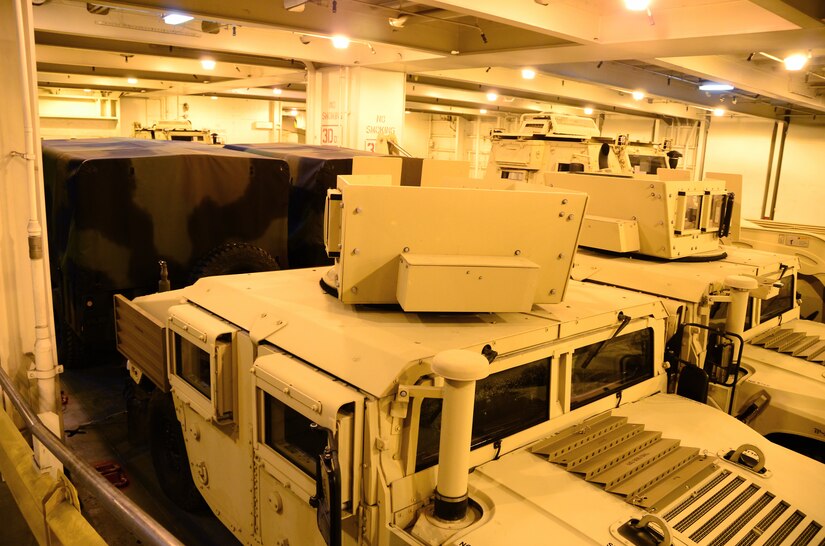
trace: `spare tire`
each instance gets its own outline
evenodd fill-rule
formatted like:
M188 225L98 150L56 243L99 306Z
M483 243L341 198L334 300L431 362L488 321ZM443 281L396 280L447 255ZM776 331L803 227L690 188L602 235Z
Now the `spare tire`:
M196 264L190 273L190 284L203 277L219 275L225 275L268 271L280 269L278 262L266 250L248 243L227 243L213 249Z

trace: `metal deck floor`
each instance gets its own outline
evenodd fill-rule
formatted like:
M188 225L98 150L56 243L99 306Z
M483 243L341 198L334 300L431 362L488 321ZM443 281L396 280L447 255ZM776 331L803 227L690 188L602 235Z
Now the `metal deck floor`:
M182 510L172 503L162 492L155 476L147 441L134 417L127 419L126 406L126 390L131 381L123 365L67 370L61 376L62 389L69 398L64 407L64 431L71 431L80 428L80 432L66 436L66 444L87 462L93 465L104 462L115 462L123 468L130 483L121 490L185 544L209 546L215 545L228 546L240 543L207 509L202 513L194 514ZM79 494L84 515L109 545L132 545L141 544L140 540L104 509L93 495L81 490Z

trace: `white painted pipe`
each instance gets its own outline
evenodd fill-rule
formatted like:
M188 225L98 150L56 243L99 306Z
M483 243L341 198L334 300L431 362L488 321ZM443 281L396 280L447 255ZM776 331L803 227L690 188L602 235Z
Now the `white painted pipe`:
M730 293L731 301L728 308L725 327L726 331L739 335L743 335L748 306L749 294L750 290L758 289L758 282L754 278L742 275L732 275L725 278L724 284L730 289Z
M467 488L469 469L469 462L475 390L476 381L489 375L489 362L482 354L465 350L446 350L434 356L432 368L434 372L445 378L442 407L438 478L434 515L442 520L455 521L465 518L468 502Z
M29 253L33 291L35 331L34 358L39 400L37 405L39 413L56 412L56 367L54 359L46 281L47 276L44 256L45 248L42 227L39 217L38 206L39 199L37 169L36 138L33 120L35 114L32 108L33 82L32 66L29 62L27 51L34 55L34 48L31 30L24 25L24 9L28 10L26 21L34 21L30 3L23 0L15 0L16 27L17 31L18 63L20 74L20 87L23 104L23 116L25 149L22 157L26 163L26 172L29 207L29 220L27 226ZM59 436L60 430L51 431Z

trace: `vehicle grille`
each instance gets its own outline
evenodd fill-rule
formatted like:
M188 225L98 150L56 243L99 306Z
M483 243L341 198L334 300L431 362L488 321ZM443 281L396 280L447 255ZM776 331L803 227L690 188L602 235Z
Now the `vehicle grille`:
M768 490L766 480L712 456L700 453L699 449L680 446L680 440L662 438L661 432L645 431L643 425L628 423L626 418L604 414L564 430L534 446L531 451L593 483L600 484L609 492L622 496L627 502L659 515L670 528L676 543L694 546L825 546L825 531L822 524Z

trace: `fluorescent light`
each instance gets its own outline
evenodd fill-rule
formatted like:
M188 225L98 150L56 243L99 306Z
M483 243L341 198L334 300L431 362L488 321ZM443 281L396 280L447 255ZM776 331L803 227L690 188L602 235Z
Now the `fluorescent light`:
M492 101L496 101L498 98L498 94L494 92L490 91L492 92L488 92L486 95L487 100Z
M411 111L409 110L405 110L404 113L406 115L411 113Z
M713 115L718 117L719 116L723 116L726 114L726 110L723 108L716 108L714 109L713 110Z
M90 89L83 89L83 92L87 93L91 93L93 91Z
M808 62L808 58L805 54L797 53L784 58L783 61L785 65L786 70L793 71L797 71L802 69Z
M137 84L138 82L137 78L132 77L130 77L126 79L129 84Z
M273 88L272 92L273 92L274 95L281 95L283 91L281 88Z
M487 114L487 110L485 109L481 109L480 108L479 113L483 115L483 114Z
M633 99L637 101L640 101L645 98L645 94L643 91L637 90L631 93Z
M331 39L333 47L339 49L344 49L348 48L350 43L350 39L345 36L341 35L334 35Z
M594 112L593 108L589 107L585 107L583 110L585 115L592 115Z
M521 71L521 75L523 79L533 80L536 76L536 71L530 68L523 68Z
M625 6L628 10L633 11L643 11L648 9L650 1L648 0L624 0Z
M163 17L164 23L171 25L176 25L187 22L193 20L193 17L185 14L171 13L173 14L168 14Z
M290 115L294 117L296 117L298 114L298 112L296 108L292 108L290 111Z
M706 91L729 91L735 89L732 85L720 83L710 82L704 82L699 86L699 90Z
M218 97L214 95L209 98L212 100L218 100Z
M213 70L216 66L216 61L215 61L211 59L202 59L201 62L203 69L208 70Z

